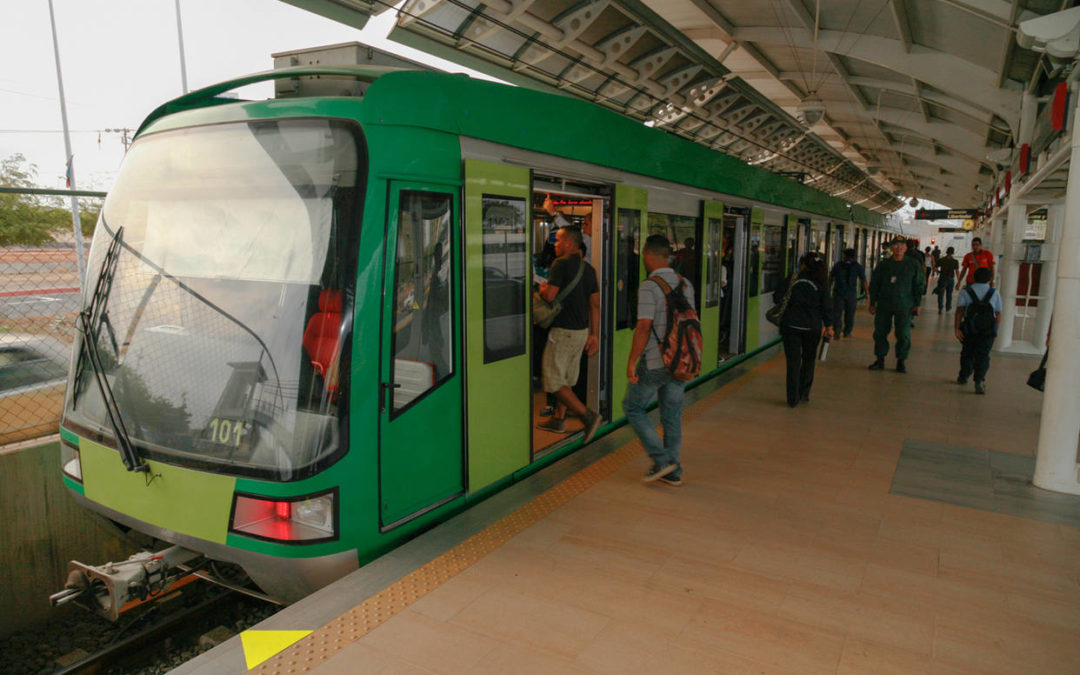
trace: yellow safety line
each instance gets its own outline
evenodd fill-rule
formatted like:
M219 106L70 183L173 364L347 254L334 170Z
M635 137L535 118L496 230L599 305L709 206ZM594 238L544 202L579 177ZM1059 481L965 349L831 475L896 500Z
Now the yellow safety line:
M642 453L641 440L635 440L579 471L475 535L389 586L261 664L254 672L261 674L283 675L310 671L482 558L524 530ZM696 402L685 412L684 423L696 419L709 406L730 396L752 381L763 362L749 372Z

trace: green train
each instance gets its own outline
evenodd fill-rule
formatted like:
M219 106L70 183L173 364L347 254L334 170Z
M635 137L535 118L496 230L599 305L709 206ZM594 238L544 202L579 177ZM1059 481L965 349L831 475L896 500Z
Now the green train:
M586 254L600 275L603 303L599 354L582 359L581 397L604 415L607 432L624 420L625 367L635 320L635 289L644 277L638 246L652 232L670 236L680 268L696 286L705 347L702 380L778 340L774 328L763 319L772 291L801 251L817 248L831 258L852 245L869 261L886 224L881 215L577 99L439 73L367 67L310 67L261 73L193 92L161 106L142 124L96 226L61 427L63 481L80 503L119 524L173 545L170 554L142 558L214 576L206 561L239 565L268 596L290 602L334 580L480 499L580 447L583 433L553 434L537 429L545 404L536 363L543 339L530 322L531 288L543 274L542 253L559 219L582 224L589 235ZM362 96L300 97L244 102L222 94L257 81L303 77L350 78L366 84ZM115 569L81 567L85 578L119 588ZM154 569L127 584L147 591Z

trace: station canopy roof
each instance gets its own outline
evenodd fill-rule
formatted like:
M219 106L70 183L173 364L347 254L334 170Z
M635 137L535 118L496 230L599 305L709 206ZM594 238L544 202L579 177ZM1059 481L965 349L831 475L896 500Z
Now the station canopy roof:
M1053 68L1044 56L1017 45L1016 23L1069 7L1068 0L479 0L407 0L399 9L391 39L520 85L577 96L879 212L888 214L900 208L905 195L960 208L982 205L1000 169L986 154L1016 144L1023 93L1036 90ZM289 3L352 25L363 26L369 15L392 9L390 4L363 0L285 0Z

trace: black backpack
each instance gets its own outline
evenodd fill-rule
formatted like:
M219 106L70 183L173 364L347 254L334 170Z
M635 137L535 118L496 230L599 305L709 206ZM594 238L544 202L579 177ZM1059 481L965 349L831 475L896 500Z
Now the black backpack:
M839 274L837 280L841 285L840 292L845 293L849 292L857 276L856 261L846 261L841 263L841 271L843 272L842 281L840 283Z
M963 331L966 336L982 336L997 335L997 324L994 310L989 301L996 289L990 288L982 299L978 298L972 288L968 287L965 290L971 301L965 308L963 323Z

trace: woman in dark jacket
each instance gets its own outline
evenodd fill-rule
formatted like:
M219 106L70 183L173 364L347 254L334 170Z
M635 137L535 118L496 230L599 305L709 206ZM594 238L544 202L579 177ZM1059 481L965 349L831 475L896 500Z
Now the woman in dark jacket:
M787 363L786 387L788 405L793 408L801 401L808 402L813 379L817 348L823 332L828 339L833 336L832 308L825 260L820 253L812 252L804 255L800 260L798 273L791 282L791 294L780 322L780 330ZM787 283L783 283L774 295L774 301L781 301L787 291Z

